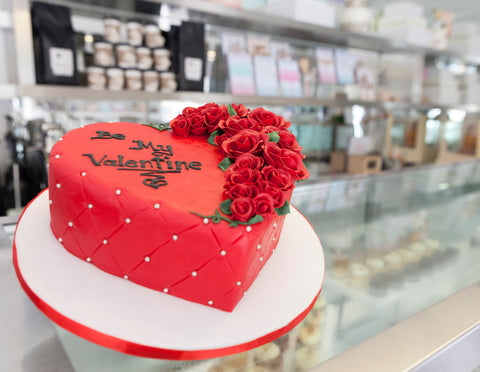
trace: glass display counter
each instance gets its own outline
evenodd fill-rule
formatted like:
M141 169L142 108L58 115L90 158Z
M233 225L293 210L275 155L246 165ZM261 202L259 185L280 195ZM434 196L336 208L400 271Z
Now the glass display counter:
M49 371L59 367L63 371L207 371L305 371L313 367L318 369L355 348L366 344L366 340L390 330L411 316L441 306L437 303L480 281L480 162L474 162L413 168L398 172L367 176L337 176L299 185L294 192L292 204L309 219L322 242L326 259L326 274L322 293L310 314L294 329L276 341L248 352L210 360L179 362L133 357L92 344L50 323L25 296L16 279L11 262L11 241L16 220L2 218L3 227L0 238L2 289L0 293L3 312L0 328L1 334L8 336L0 338L0 367L1 371L40 370L35 365L42 363ZM446 324L437 324L438 330L442 330Z

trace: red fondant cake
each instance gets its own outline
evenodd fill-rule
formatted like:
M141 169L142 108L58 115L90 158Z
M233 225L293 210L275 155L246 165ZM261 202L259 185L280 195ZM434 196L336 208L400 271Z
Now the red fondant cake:
M52 232L65 249L74 255L109 273L163 293L231 312L255 279L274 251L280 234L295 180L305 179L308 174L304 167L296 140L287 129L289 123L262 108L249 112L242 106L227 107L211 104L195 109L189 108L171 122L171 131L133 123L96 123L68 132L51 150L49 169L49 195Z

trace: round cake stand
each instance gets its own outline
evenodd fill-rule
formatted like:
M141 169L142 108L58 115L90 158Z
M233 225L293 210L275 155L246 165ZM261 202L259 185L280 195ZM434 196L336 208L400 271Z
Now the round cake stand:
M321 290L325 272L323 251L319 240L309 222L295 209L288 215L276 250L256 280L234 310L230 313L190 302L143 287L104 272L67 252L50 231L49 204L48 191L44 191L26 207L19 220L14 239L13 261L18 278L24 290L37 307L58 325L75 334L92 342L127 354L145 357L178 360L193 360L213 358L249 350L276 339L296 326L309 312Z

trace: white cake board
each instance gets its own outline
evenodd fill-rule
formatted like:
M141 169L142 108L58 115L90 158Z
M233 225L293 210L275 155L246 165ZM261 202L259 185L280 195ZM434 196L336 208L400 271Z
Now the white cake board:
M26 207L18 223L14 241L14 264L20 283L33 302L54 322L71 332L92 342L132 355L154 358L188 360L212 358L245 351L276 339L296 326L309 312L321 290L325 271L323 251L319 240L309 222L294 208L287 218L276 250L261 273L232 313L226 312L187 301L143 287L104 272L67 252L51 233L47 190Z

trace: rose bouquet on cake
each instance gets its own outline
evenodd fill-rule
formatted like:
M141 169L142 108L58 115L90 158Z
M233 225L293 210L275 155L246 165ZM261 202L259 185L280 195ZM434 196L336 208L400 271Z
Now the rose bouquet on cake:
M217 223L223 220L230 222L230 226L249 225L263 221L264 216L272 214L283 215L289 213L289 197L294 187L294 182L308 179L309 174L303 163L304 156L295 137L288 129L291 123L284 118L262 108L250 110L241 104L221 105L210 103L197 108L188 107L169 123L174 134L184 137L193 136L208 136L207 141L218 149L224 158L218 165L225 173L224 200L219 206L221 213L217 209L215 215L205 216L192 212L203 218L208 218Z

